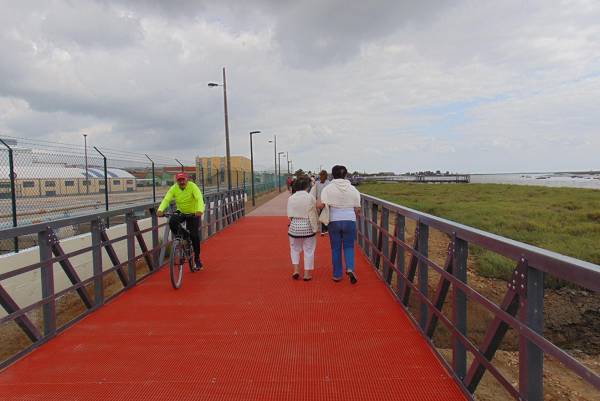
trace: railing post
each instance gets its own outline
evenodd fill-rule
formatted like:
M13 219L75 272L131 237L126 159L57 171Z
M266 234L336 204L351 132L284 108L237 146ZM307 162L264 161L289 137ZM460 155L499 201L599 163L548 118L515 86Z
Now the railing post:
M157 209L158 208L154 207L150 209L151 219L151 225L154 229L152 231L152 246L155 250L159 245L159 235L158 226L159 224L157 214ZM152 253L154 266L158 269L160 267L159 260L159 253L155 251Z
M221 196L217 192L217 195L215 195L214 212L215 232L216 233L220 231L221 224L220 223L220 204L221 204L220 200Z
M49 335L55 332L56 328L56 303L54 299L43 305L44 335ZM42 299L45 299L54 295L53 263L48 265L41 267L41 281ZM46 230L38 233L38 237L40 260L42 262L52 258L52 240L50 235L51 231L50 227L46 227Z
M363 234L363 226L364 204L364 198L361 197L361 210L360 214L357 219L357 231L356 240L359 248L363 248L363 239L361 234Z
M371 224L366 221L370 218L371 213L370 212L371 210L369 204L371 203L365 199L363 206L363 213L365 217L363 221L363 231L365 238L363 246L363 251L366 257L368 258L370 254L369 242L370 238L370 232L369 228Z
M207 213L205 213L206 218L207 232L207 237L211 237L213 233L213 229L212 224L211 224L213 211L211 209L211 200L213 196L212 195L207 197Z
M418 281L420 293L426 297L428 297L429 288L428 277L428 272L429 268L427 264L419 260L418 267ZM429 227L418 220L417 224L419 225L419 242L418 251L422 256L428 257L428 249ZM419 322L422 329L426 327L429 315L427 303L419 299Z
M535 401L543 401L543 350L531 342L521 335L519 338L519 390L526 395L528 400ZM526 324L530 329L543 336L543 318L545 277L544 272L531 267L527 263L526 268L526 297L520 296L520 302L519 317L520 321Z
M136 282L136 276L135 261L133 260L135 257L135 239L134 235L133 212L126 213L126 224L128 239L127 237L127 242L128 266L129 281L129 285L133 286Z
M382 217L382 224L381 229L383 230L381 233L382 242L383 264L383 276L387 283L391 284L392 275L393 271L390 267L387 261L390 256L389 242L390 240L386 233L389 233L389 210L382 205L382 211L381 209Z
M102 250L99 244L102 242L101 237L101 233L100 220L97 218L90 222L90 227L92 246L95 246L92 250L92 255L93 275L97 277L94 280L94 287L95 305L101 304L104 300L103 277L101 276L102 270Z
M396 238L404 242L405 240L405 217L396 212ZM397 248L396 265L400 273L404 276L406 275L405 270L405 252L404 248L398 245ZM405 285L404 280L397 274L397 293L400 298L402 298Z
M169 238L170 228L169 224L167 222L164 233L163 238L163 245L167 243ZM166 246L162 248L161 249L159 258L159 262L158 266L162 266L166 253L167 246L166 248ZM168 211L169 212L171 213L175 211L175 209L173 204L172 202L169 206Z
M453 323L457 330L466 337L467 333L467 295L461 290L454 285L453 288ZM453 272L455 277L462 282L466 284L467 278L468 242L456 237L456 233L453 233L454 251L454 267ZM453 370L461 381L464 381L467 373L467 357L466 346L455 336L453 336Z
M378 234L377 215L378 217L378 206L374 201L371 206L371 219L374 224L371 227L371 241L372 245L371 258L371 262L378 270L380 266L376 266L377 257L378 255L376 251Z

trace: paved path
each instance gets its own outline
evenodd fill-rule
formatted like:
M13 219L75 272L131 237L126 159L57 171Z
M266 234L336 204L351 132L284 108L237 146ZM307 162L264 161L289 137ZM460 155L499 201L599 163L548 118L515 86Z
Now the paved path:
M267 216L287 216L287 202L290 196L288 192L284 191L279 195L263 205L260 206L253 211L246 215L252 217Z
M289 195L283 194L202 244L202 258L206 268L198 273L185 272L182 287L176 291L170 285L168 268L163 269L0 373L0 399L5 400L306 400L458 400L464 397L360 251L356 250L357 285L351 285L346 277L339 283L333 282L328 237L318 237L314 278L308 282L292 280L286 217L260 215L279 212Z

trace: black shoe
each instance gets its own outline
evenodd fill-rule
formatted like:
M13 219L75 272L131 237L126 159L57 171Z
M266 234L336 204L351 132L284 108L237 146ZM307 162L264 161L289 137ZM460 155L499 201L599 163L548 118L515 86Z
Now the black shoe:
M352 272L351 270L347 272L347 274L350 278L350 283L353 284L357 283L357 279L353 271Z
M195 270L202 270L203 268L202 262L198 259L196 259L194 263L195 263Z

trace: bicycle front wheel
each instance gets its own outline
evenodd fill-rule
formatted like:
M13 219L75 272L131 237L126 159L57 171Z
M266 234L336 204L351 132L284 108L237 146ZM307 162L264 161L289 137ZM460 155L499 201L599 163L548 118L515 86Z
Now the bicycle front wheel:
M182 244L180 240L176 239L173 243L171 248L170 263L170 273L172 286L177 289L181 286L183 273L184 253Z

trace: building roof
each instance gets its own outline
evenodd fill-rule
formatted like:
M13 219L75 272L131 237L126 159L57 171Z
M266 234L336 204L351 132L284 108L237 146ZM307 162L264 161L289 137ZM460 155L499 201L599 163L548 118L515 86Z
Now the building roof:
M77 179L86 178L86 172L85 168L79 167L68 167L53 165L41 165L37 166L25 166L21 167L17 166L14 170L17 175L16 179L69 179L67 178ZM136 178L125 170L112 168L108 168L107 171L108 178ZM88 170L88 175L90 179L104 178L104 168L90 167ZM10 171L8 166L0 166L0 179L10 179L9 175Z

